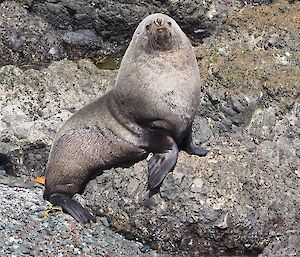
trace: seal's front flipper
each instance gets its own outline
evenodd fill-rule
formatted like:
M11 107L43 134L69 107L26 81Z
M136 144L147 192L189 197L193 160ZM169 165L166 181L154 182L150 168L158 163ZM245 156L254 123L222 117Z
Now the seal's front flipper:
M157 147L159 151L160 152L154 152L152 158L149 160L148 165L148 170L149 174L148 181L148 189L152 190L154 189L161 184L163 180L167 174L175 165L177 161L179 151L176 143L171 136L167 136L166 137L161 140L163 141L157 142Z
M182 142L180 146L181 149L186 151L187 153L197 155L203 157L201 156L206 156L206 154L210 151L204 148L195 146L192 141L192 127L190 126L187 130L187 131L184 138L183 138Z
M85 224L91 222L91 221L96 222L96 218L86 209L79 203L70 197L66 195L57 193L53 193L55 194L50 195L49 200L53 205L61 206L64 210L72 216L79 222L82 224Z

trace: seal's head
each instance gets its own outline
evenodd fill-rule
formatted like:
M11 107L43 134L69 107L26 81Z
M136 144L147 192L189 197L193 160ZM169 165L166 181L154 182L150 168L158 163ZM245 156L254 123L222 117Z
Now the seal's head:
M160 15L156 17L155 17L149 21L145 24L145 28L146 34L148 38L149 47L150 47L154 50L171 50L174 45L174 41L172 37L172 22L164 16Z
M176 22L170 17L164 14L158 13L150 15L143 20L139 25L135 32L133 37L133 41L136 44L141 45L143 49L148 52L159 51L167 51L178 48L182 39L185 35L180 28Z

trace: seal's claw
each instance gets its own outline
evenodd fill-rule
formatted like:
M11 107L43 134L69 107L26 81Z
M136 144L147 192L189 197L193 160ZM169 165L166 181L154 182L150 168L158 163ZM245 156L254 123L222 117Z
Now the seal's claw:
M50 217L50 213L53 212L58 211L63 212L63 211L62 207L53 206L49 208L49 209L44 212L44 217L50 218L48 217Z

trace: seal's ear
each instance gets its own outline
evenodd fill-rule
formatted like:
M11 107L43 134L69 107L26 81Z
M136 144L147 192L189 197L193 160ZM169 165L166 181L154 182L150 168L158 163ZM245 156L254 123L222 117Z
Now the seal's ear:
M166 136L162 141L160 145L161 149L157 149L158 151L159 152L154 152L152 158L149 160L148 165L148 189L151 190L155 189L157 187L161 184L168 172L172 170L175 165L177 161L179 151L176 143L171 136Z

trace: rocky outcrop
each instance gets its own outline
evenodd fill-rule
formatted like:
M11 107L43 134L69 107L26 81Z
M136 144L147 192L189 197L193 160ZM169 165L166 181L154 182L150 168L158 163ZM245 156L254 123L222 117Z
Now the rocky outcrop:
M146 162L137 164L129 169L114 169L106 172L88 185L85 195L90 206L99 214L108 217L112 226L129 237L138 237L157 249L167 251L185 251L196 256L214 251L260 253L271 242L278 246L277 238L299 238L299 198L300 160L299 99L300 87L298 82L299 34L296 32L300 22L296 19L300 4L292 5L280 3L256 8L246 7L236 14L229 17L220 33L216 36L208 38L197 50L201 73L206 83L202 103L194 124L194 137L197 143L203 143L212 150L206 158L198 158L182 153L173 172L168 175L162 186L159 194L150 198L146 190L147 166ZM297 249L296 240L290 240L292 244L284 250L287 257ZM276 248L270 245L263 254L275 253Z
M201 256L201 254L214 253L222 251L229 252L249 252L254 253L262 251L274 237L284 234L293 234L299 232L299 221L297 215L299 204L299 190L297 185L299 181L299 172L295 168L290 168L291 163L279 163L280 150L271 142L256 146L232 139L228 142L224 140L211 143L211 154L206 158L199 158L181 153L177 164L173 172L168 175L160 189L160 193L150 197L146 190L147 182L147 167L146 162L139 163L128 169L114 169L106 172L95 180L89 183L85 195L89 205L100 215L106 216L115 229L131 238L138 238L155 249L167 251L184 251L189 252L189 256ZM299 167L299 158L293 157L297 162L291 164Z
M129 238L138 239L152 248L169 254L194 256L224 252L230 254L242 252L256 254L261 253L261 257L272 256L297 256L299 247L300 168L300 143L299 26L298 14L300 9L300 3L279 2L268 6L246 7L231 15L216 34L204 40L203 44L195 48L202 77L206 85L203 91L203 96L193 127L195 142L211 149L207 157L200 158L181 152L175 170L168 174L158 194L152 196L146 191L147 179L147 161L142 161L127 169L118 168L109 170L89 183L84 193L87 205L99 215L107 217L111 227ZM5 66L0 69L0 169L5 169L7 173L33 177L43 174L48 153L54 134L61 125L74 111L112 87L116 77L117 71L100 70L88 60L71 61L64 60L52 63L48 68L38 70L25 67ZM31 5L30 14L43 3L35 7Z
M38 63L39 64L47 63L52 60L58 60L66 57L59 35L53 28L52 26L42 19L36 16L29 14L23 7L12 1L6 1L0 5L0 66L7 64L17 64L21 65Z
M32 69L23 70L14 66L5 66L0 69L0 147L1 151L0 160L0 165L5 166L7 171L12 174L36 176L44 174L46 164L51 143L55 133L65 120L76 110L82 106L108 90L113 86L116 75L116 71L108 71L100 70L89 61L82 60L77 63L65 60L60 62L54 63L46 69L40 71Z
M136 27L143 18L149 14L156 12L162 12L172 16L195 43L200 42L205 38L215 32L230 14L240 9L247 2L239 0L222 1L218 0L210 1L151 1L147 0L121 1L100 0L94 1L88 0L64 1L66 0L54 1L24 0L20 1L4 1L0 6L0 54L1 58L0 65L16 64L21 65L45 64L55 60L66 58L77 59L81 57L90 57L101 64L107 58L121 58L127 46ZM270 1L248 1L252 4L259 3L266 3Z
M284 237L280 236L269 245L259 257L280 257L295 256L299 256L300 254L300 235L291 235L293 236Z

